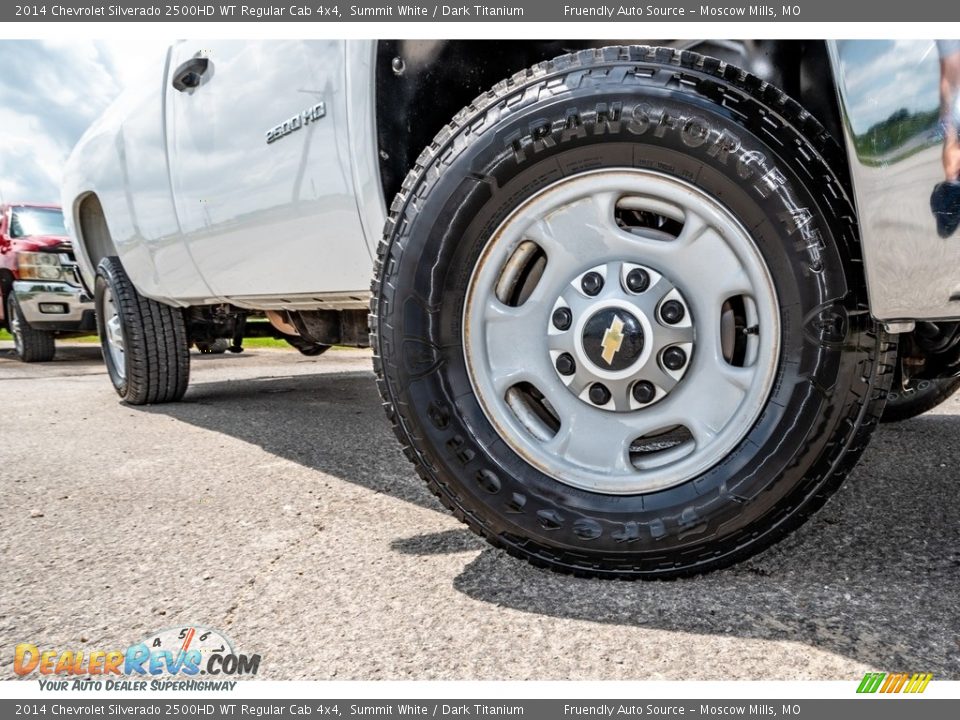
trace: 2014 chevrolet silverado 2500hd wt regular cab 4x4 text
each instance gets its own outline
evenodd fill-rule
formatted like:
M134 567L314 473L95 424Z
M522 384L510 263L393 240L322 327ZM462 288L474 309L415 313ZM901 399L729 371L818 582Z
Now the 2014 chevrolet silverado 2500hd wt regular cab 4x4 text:
M931 42L701 41L607 47L595 42L294 41L183 41L170 48L149 79L124 96L86 132L67 165L63 199L86 286L95 295L105 359L113 385L127 403L176 402L188 388L190 342L220 337L241 341L251 315L266 316L277 332L309 348L372 344L383 405L407 456L438 498L477 533L515 555L557 570L607 577L671 577L721 567L759 551L793 530L822 505L854 465L878 421L919 413L953 391L960 359L960 246L956 236L956 70L960 53Z

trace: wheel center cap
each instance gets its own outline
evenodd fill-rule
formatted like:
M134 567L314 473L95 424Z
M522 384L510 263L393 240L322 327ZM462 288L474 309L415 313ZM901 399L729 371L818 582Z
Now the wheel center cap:
M604 308L593 314L583 327L582 343L585 354L596 367L610 371L619 371L628 368L635 363L642 353L645 339L641 323L632 313L620 308Z

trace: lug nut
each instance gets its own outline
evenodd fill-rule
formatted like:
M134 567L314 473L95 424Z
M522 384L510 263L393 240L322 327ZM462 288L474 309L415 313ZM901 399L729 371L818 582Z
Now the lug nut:
M673 325L683 320L685 313L684 307L678 300L669 300L662 305L660 312L662 319L667 323Z
M553 313L552 318L552 322L555 328L559 330L564 331L570 328L572 321L572 314L569 308L563 307L559 307Z
M653 401L656 395L656 390L653 384L648 381L643 380L638 382L633 386L632 393L634 398L638 403L647 404Z
M602 406L607 404L611 398L611 393L602 383L595 383L590 387L589 394L589 399L596 405Z
M576 370L576 364L574 358L568 353L563 353L556 359L556 367L559 373L566 376L572 375Z
M663 364L667 369L676 371L682 368L685 364L687 360L687 356L684 350L678 347L670 347L665 350L661 356Z
M637 293L642 293L649 287L650 281L649 275L645 270L638 268L634 268L628 272L625 279L627 288L630 292Z
M604 283L603 277L597 272L592 271L585 274L582 278L581 285L583 292L589 296L594 296L598 294L603 287Z

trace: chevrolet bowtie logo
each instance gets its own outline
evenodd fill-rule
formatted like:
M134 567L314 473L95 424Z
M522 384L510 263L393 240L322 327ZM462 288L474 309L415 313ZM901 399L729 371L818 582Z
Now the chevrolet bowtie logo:
M612 364L616 354L621 348L624 338L622 331L624 327L624 323L619 316L615 316L611 324L605 331L601 345L603 349L602 358L608 365Z

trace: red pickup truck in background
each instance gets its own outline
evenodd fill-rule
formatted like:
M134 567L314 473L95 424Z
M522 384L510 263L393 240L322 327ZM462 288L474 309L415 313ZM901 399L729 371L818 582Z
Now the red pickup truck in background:
M71 243L64 225L61 208L56 205L25 204L0 204L0 326L7 328L13 337L17 356L24 362L50 361L55 355L55 338L75 334L88 334L96 331L93 301L86 293L79 278Z

